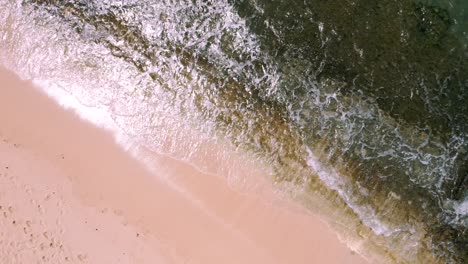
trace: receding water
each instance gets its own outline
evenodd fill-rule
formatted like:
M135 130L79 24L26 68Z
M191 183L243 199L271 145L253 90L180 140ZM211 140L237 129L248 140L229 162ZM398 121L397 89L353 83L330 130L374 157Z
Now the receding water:
M85 105L105 107L126 133L151 149L186 159L197 149L197 144L182 145L174 139L184 137L184 129L195 129L212 139L226 140L270 167L279 190L287 193L328 220L349 244L365 255L378 254L383 262L410 263L468 263L468 1L366 0L344 1L253 0L185 1L76 0L72 1L44 0L16 1L0 0L0 61L21 75L60 88L76 97Z

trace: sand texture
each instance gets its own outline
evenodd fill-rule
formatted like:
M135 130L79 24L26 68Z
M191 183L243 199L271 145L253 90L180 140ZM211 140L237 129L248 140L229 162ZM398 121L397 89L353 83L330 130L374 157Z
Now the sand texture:
M28 82L21 81L11 73L1 69L0 74L0 263L201 263L367 263L342 243L325 223L289 202L274 198L274 193L265 183L262 191L240 192L230 187L223 177L200 172L189 164L164 156L150 153L150 161L154 165L151 171L117 144L110 133L81 120L74 112L62 108ZM238 173L249 173L248 167Z

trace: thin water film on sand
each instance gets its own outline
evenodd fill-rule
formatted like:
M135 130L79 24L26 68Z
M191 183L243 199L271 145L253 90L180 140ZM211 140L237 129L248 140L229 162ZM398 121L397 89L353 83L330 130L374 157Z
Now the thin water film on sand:
M173 116L179 116L185 125L202 131L207 137L228 139L232 144L251 153L276 171L272 178L281 190L288 192L313 210L325 216L350 243L360 243L364 254L367 249L386 258L391 263L465 263L468 259L468 57L468 5L462 1L383 0L335 1L258 0L230 1L59 1L30 0L16 2L0 1L2 7L0 33L2 45L8 47L15 58L9 58L2 52L0 58L28 78L39 76L54 84L76 84L62 86L86 104L111 106L113 119L150 148L157 150L164 140L164 133L182 134L181 125L173 120ZM198 146L180 146L174 141L168 149L185 159L182 149L196 149ZM174 122L175 131L161 131L162 122ZM91 79L91 84L73 77L77 72Z

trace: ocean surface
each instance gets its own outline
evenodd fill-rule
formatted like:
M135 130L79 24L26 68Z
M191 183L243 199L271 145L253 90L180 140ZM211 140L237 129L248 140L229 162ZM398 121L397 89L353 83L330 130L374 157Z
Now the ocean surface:
M152 150L190 161L200 145L187 139L187 131L196 130L209 141L228 143L271 169L271 178L278 190L325 218L349 245L364 255L375 254L385 263L468 263L468 0L342 0L330 1L308 0L170 0L148 1L124 0L0 0L0 63L50 91L71 96L87 107L100 110L89 115L95 122L104 124L108 115L124 132L126 136ZM243 179L229 179L234 182L241 183Z

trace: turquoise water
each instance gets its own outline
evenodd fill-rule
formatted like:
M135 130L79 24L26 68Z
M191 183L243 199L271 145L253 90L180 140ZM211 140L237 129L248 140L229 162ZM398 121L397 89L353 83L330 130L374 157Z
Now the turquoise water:
M242 1L88 1L2 1L1 7L0 45L5 47L0 60L29 78L40 77L56 83L80 82L77 73L89 77L95 85L85 90L86 82L66 89L89 104L112 104L114 118L149 147L156 150L161 143L157 131L161 119L170 120L172 115L182 115L186 123L202 131L209 137L220 137L249 152L276 171L272 178L280 189L291 194L312 210L320 213L351 241L358 241L390 263L466 263L468 259L468 38L467 4L460 1L361 0L351 1L246 0Z

